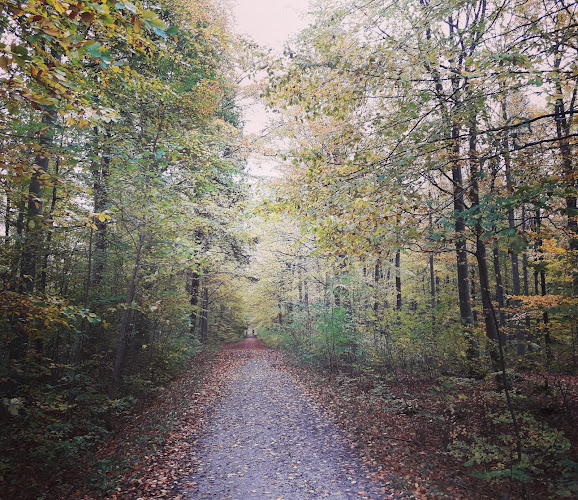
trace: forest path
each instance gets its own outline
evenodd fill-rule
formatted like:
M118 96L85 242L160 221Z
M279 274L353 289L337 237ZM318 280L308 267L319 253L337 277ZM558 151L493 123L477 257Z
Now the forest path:
M224 390L207 421L195 449L196 465L192 474L181 481L183 498L240 499L277 499L292 500L326 498L334 499L369 498L373 499L396 498L371 478L371 472L355 454L342 433L323 411L310 400L299 386L297 381L286 369L278 352L263 349L261 341L251 338L226 347L225 355L238 358L224 374Z

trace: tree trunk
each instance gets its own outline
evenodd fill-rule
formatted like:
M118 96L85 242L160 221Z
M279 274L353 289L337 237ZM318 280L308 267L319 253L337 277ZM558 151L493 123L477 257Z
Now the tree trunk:
M549 327L549 318L548 311L544 309L542 316L543 324L544 339L546 350L547 364L549 365L552 358L551 343L551 339ZM538 237L537 245L538 249L539 261L543 262L542 249L542 239L540 235L541 231L541 218L540 209L536 209L536 231L539 236ZM545 270L541 267L539 272L540 296L547 296L547 290ZM536 280L536 286L538 283L537 278Z
M396 298L396 310L401 312L402 306L402 297L401 274L401 254L399 248L395 255L395 260L396 276L395 280Z
M459 304L461 323L469 345L467 354L470 359L478 357L480 353L478 344L472 333L471 328L473 324L473 315L471 301L469 277L469 270L467 254L467 246L465 236L466 225L463 215L466 208L464 201L464 191L462 171L459 159L460 150L459 143L459 126L455 124L452 128L453 153L452 166L452 172L454 207L456 215L455 225L456 239L455 243L457 264L457 273Z
M299 257L296 264L295 265L297 268L297 276L298 296L298 300L299 304L303 304L303 282L302 257Z
M508 195L514 191L514 183L511 171L511 160L508 136L506 131L502 140L502 155L504 160L506 183ZM512 279L512 289L513 295L517 297L521 295L519 264L518 252L510 247L509 251L511 263ZM522 326L517 320L514 326L517 344L517 355L524 355L526 348L525 332ZM508 208L508 226L512 237L516 235L516 229L515 216L513 208ZM505 123L508 119L506 102L503 98L501 102L502 113ZM512 305L515 309L520 307L520 299L513 299Z
M38 262L42 246L43 231L42 210L43 212L42 191L44 184L44 176L48 170L49 160L49 149L51 144L56 115L56 111L44 111L42 118L42 124L46 126L44 134L40 137L39 144L40 149L35 158L35 168L29 185L26 223L24 227L25 234L21 259L21 273L25 291L32 294L36 288Z
M474 328L477 328L479 321L478 315L478 311L476 307L478 299L477 291L476 286L476 273L474 267L470 266L470 286L471 294L472 312L472 316L473 324Z
M44 253L41 273L39 283L39 292L44 293L46 289L47 283L47 278L48 262L50 254L50 245L52 238L53 233L49 231L46 236L46 248ZM52 195L51 202L48 219L48 223L52 225L52 215L55 209L57 200L57 187L55 182L52 188ZM55 166L55 175L57 176L59 173L59 160L57 160ZM91 232L92 235L92 229Z
M30 294L34 293L37 286L37 273L40 262L44 235L42 215L43 209L42 192L45 182L43 177L48 170L49 162L49 151L52 140L56 115L56 111L44 111L41 120L44 126L44 131L39 140L39 150L35 157L35 166L28 189L27 203L23 200L17 222L17 235L24 235L20 252L20 276L22 281L21 290ZM16 338L10 343L9 359L21 359L25 357L30 346L27 328L18 328ZM37 352L41 352L43 339L40 334L36 339L34 345ZM27 320L25 315L22 320L25 324Z
M490 341L490 356L495 370L500 369L500 360L498 346L498 326L495 320L493 307L491 299L489 276L487 265L486 248L485 244L482 239L483 230L481 220L482 214L480 213L479 186L478 180L480 175L480 165L477 153L477 133L475 120L475 116L469 132L469 149L470 177L471 186L470 197L474 211L475 218L476 250L475 254L478 266L478 271L480 282L480 290L485 327L486 336Z
M202 302L201 311L200 328L201 342L205 344L208 340L208 319L209 295L208 288L205 284L202 291Z
M22 237L24 230L24 224L26 208L26 201L25 197L22 197L18 204L17 213L15 224L15 229L16 235L14 257L11 264L11 274L15 279L19 274L21 269L22 251Z
M110 154L111 148L109 143L111 139L110 133L107 131L104 138L105 142L100 161L93 165L93 171L94 181L93 185L94 197L94 212L98 214L104 212L108 206L109 202L108 191L108 180L110 173ZM95 223L97 227L95 238L94 267L92 279L92 283L96 285L102 282L106 259L107 233L107 222L96 219ZM98 143L96 148L98 151Z
M8 194L6 194L5 214L4 227L5 242L5 246L8 246L9 244L10 231L11 227L10 223L11 211L11 205L10 198Z
M190 292L190 303L191 307L190 318L190 333L191 337L194 337L195 333L198 314L198 307L200 291L200 281L201 277L198 271L192 271L189 290Z
M340 307L341 305L341 299L340 288L336 286L334 286L333 289L334 303L336 307ZM335 278L334 276L334 280L337 281Z
M489 275L487 267L486 253L486 249L485 245L480 238L479 233L476 242L476 257L478 265L478 269L484 318L486 335L491 342L490 350L490 354L495 370L499 369L499 353L497 349L498 335L498 328L495 320L490 290Z
M142 230L139 234L139 238L137 246L137 251L128 290L127 299L125 303L125 307L122 314L119 330L117 337L117 344L113 375L112 394L114 395L119 384L124 362L124 358L127 346L129 327L132 310L132 306L136 291L136 284L137 276L140 266L142 250L145 240L145 234Z
M506 323L505 313L503 309L505 305L504 292L501 270L500 258L498 244L496 243L493 248L493 258L494 270L496 285L496 299L498 304L499 312L499 321L501 328L505 327Z
M560 80L556 80L556 93L560 96L557 100L554 108L557 136L560 152L562 159L562 167L568 189L568 193L565 198L566 206L567 224L567 228L569 236L569 247L572 252L578 252L578 222L577 199L573 189L576 185L570 139L571 125L571 120L568 119L568 114L572 115L576 110L572 109L566 110L563 98L563 92ZM561 58L557 58L554 65L557 71L560 68ZM574 281L574 287L578 284L578 276ZM575 264L577 256L573 255L573 261Z
M528 267L528 254L526 248L522 255L523 283L523 293L525 296L529 296L529 290ZM525 326L527 339L529 342L533 342L533 339L531 335L531 323L530 316L528 312L524 313L525 319ZM526 235L526 215L525 204L522 207L522 232ZM528 350L532 352L534 349L530 343L528 346Z
M544 334L544 339L546 346L546 351L548 363L550 363L552 359L552 354L551 339L549 327L549 315L547 310L543 310ZM545 274L545 270L542 269L540 272L540 276L541 296L547 296L547 290Z
M434 253L433 251L429 253L429 268L430 290L430 303L432 311L436 308L437 303L436 294L436 284L434 263ZM433 227L432 215L430 211L429 219L430 231ZM435 315L432 315L432 321L435 317Z
M375 316L375 322L377 319L380 303L379 302L379 285L381 273L381 260L378 258L375 265L374 274L375 299L374 300L373 308Z
M523 284L523 293L525 296L529 296L528 269L528 255L526 249L522 255ZM526 225L526 210L524 204L522 207L522 231L525 235L527 228ZM525 242L527 245L527 240Z
M93 257L93 244L94 230L91 226L90 230L88 248L88 262L84 286L83 301L83 308L88 311L89 305L89 295L91 284ZM80 363L83 349L83 340L87 324L86 319L83 318L80 328L81 333L78 338L77 343L74 349L74 354L73 358L75 363Z

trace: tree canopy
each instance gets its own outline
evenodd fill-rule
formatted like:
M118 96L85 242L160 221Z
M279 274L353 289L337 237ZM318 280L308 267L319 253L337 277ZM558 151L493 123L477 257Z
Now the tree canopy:
M577 180L578 6L566 0L384 0L318 0L311 5L310 22L278 58L234 34L226 6L214 0L105 1L3 0L0 4L0 379L3 458L0 467L11 495L40 463L68 467L114 431L138 401L160 391L194 354L239 338L249 326L261 337L319 371L370 382L372 394L383 397L382 383L400 386L410 379L433 383L432 398L443 398L441 387L460 385L464 392L451 401L451 416L435 415L447 428L443 453L462 461L477 478L508 485L509 493L529 498L533 486L546 495L575 496L576 408L561 377L577 375L578 243ZM252 73L254 86L275 116L274 125L259 142L244 136L239 69ZM247 178L246 161L261 148L278 160L280 177L263 181ZM552 395L551 378L558 380L561 419L542 419L533 398L540 390ZM30 481L22 495L37 494L41 484Z

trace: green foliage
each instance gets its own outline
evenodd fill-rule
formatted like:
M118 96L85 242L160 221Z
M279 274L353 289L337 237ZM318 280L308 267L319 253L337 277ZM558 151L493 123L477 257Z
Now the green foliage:
M270 63L265 99L279 115L275 148L285 176L264 191L263 209L281 226L263 235L261 261L254 271L262 281L254 286L253 303L268 306L252 317L282 345L319 368L376 373L394 380L436 380L441 374L480 380L490 373L500 381L502 372L512 380L497 385L505 394L492 401L493 413L484 424L499 428L494 437L472 428L472 441L453 439L456 453L485 480L510 477L524 495L526 482L541 485L552 467L563 485L567 479L559 464L569 456L568 440L562 434L576 418L569 413L555 422L533 414L523 398L512 394L510 386L523 371L577 373L576 290L577 286L576 151L576 48L573 44L578 11L571 2L534 4L515 0L505 2L368 2L362 7L347 0L337 3L323 0L315 5L312 24L297 37L289 56ZM455 395L467 405L472 388L465 383ZM451 399L441 388L437 397ZM330 316L343 308L346 316ZM537 93L542 101L527 98Z
M531 482L534 478L557 474L565 477L557 480L563 483L572 477L572 466L567 457L571 449L570 443L561 431L551 428L546 424L538 421L531 413L518 413L518 419L524 440L524 450L521 462L513 463L508 457L515 455L516 445L514 436L509 433L501 434L490 442L490 436L484 436L464 428L460 437L460 430L456 429L456 439L448 447L448 452L453 456L463 459L467 459L465 466L473 469L472 475L492 482L509 481ZM511 418L508 413L498 412L493 412L488 414L491 424L498 429L508 428L503 424L511 424Z
M173 0L151 3L115 1L74 3L58 0L0 3L0 121L3 133L0 143L0 188L2 195L0 245L0 421L7 432L1 437L3 469L9 497L15 490L31 497L38 493L39 485L21 483L33 469L41 481L55 469L74 465L129 416L137 400L159 393L179 372L188 358L212 341L219 342L241 333L242 306L230 284L240 263L246 262L245 248L248 240L238 220L246 190L243 180L244 160L238 152L241 139L235 89L231 75L233 42L221 7L211 1L184 2ZM207 316L206 338L200 339L191 322ZM207 289L209 303L192 305L193 295ZM199 275L199 290L191 290L191 275Z
M287 316L284 324L276 326L263 332L263 337L266 342L272 343L294 354L304 361L318 367L328 369L332 372L346 368L364 356L362 349L352 325L350 316L345 308L338 306L329 308L322 303L312 304L308 309L299 304L292 313Z
M21 374L19 378L19 397L3 400L12 417L4 424L7 431L0 442L5 452L3 466L5 470L7 483L19 484L13 473L20 470L19 461L27 461L30 465L37 464L53 463L71 467L86 453L111 433L104 427L103 416L112 414L118 416L132 404L135 400L110 401L108 396L99 392L98 383L89 375L69 366L54 367L49 371L37 362L30 361L21 365ZM15 412L10 410L17 404ZM41 373L37 372L39 368L43 369Z

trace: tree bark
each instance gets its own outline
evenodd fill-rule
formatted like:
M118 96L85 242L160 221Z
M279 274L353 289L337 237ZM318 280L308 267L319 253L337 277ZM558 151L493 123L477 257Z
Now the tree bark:
M498 326L495 320L493 307L491 299L489 276L487 265L486 246L482 239L483 229L481 222L482 215L480 209L479 189L480 163L477 152L477 133L475 120L475 116L469 132L469 146L470 180L471 184L470 197L474 211L475 219L476 251L475 253L478 266L478 271L480 282L480 290L485 327L486 336L490 341L490 354L495 371L500 368L500 360L498 348Z
M548 311L544 310L542 314L544 339L547 362L548 366L550 363L552 358L551 343L551 339L549 327L549 318ZM543 262L542 249L542 239L540 235L541 231L541 218L540 209L536 209L536 231L538 235L537 246L538 248L539 262ZM541 267L539 272L540 296L547 296L547 290L545 270ZM536 290L538 283L538 275L536 275Z
M569 247L572 252L578 252L578 221L577 198L572 189L576 187L576 180L574 174L574 170L571 145L569 136L571 131L571 120L568 119L568 113L572 117L575 110L571 109L567 110L564 103L562 86L559 78L556 82L556 91L559 96L554 107L557 137L562 161L562 167L566 182L569 188L568 193L565 198L566 205L567 227L569 238ZM554 65L558 71L561 63L561 58L557 58ZM578 276L574 281L575 287L578 283ZM573 261L575 264L577 256L573 255Z
M39 293L45 293L47 282L48 263L50 255L50 244L52 240L52 232L49 231L46 236L46 248L43 256L43 260L39 283ZM52 216L56 207L57 197L57 187L55 182L52 188L52 195L48 218L48 223L52 226ZM59 175L59 160L57 160L55 164L55 175Z
M432 250L429 254L429 268L430 290L430 303L432 311L436 308L437 303L436 292L436 285L435 272L434 263L435 265L434 257L434 253ZM432 230L433 224L432 216L431 211L429 215L429 220L430 230ZM432 315L432 319L434 319L436 315Z
M44 186L44 175L48 171L49 159L49 149L51 144L56 115L56 111L44 111L41 124L45 125L44 132L39 141L39 151L35 158L35 168L29 186L26 219L24 230L25 235L21 259L21 276L23 280L24 290L29 293L33 293L36 287L38 262L42 246L43 231L42 210L43 212L42 190Z
M399 248L395 255L395 260L396 276L395 280L396 298L396 310L401 312L402 306L402 296L401 273L401 254Z
M136 283L138 272L140 267L142 251L145 240L145 231L140 231L137 247L137 251L128 290L127 299L125 303L125 307L122 314L119 330L117 337L117 344L113 375L112 394L114 395L119 384L122 372L127 345L130 321L132 310L132 306L136 291Z
M109 203L108 190L108 179L110 175L110 138L111 140L110 132L107 131L104 138L103 151L99 162L93 165L93 172L94 180L93 184L94 198L94 213L101 213L107 209ZM106 259L107 233L107 222L96 219L96 224L97 228L95 236L94 267L93 268L92 282L95 286L102 282L105 266ZM98 151L98 143L96 148Z
M205 284L202 291L202 304L201 311L200 328L201 340L204 344L208 341L208 321L209 295L208 288Z
M506 321L504 309L505 304L503 283L502 279L500 259L500 255L499 250L497 242L493 248L493 259L494 271L496 286L496 299L498 304L499 312L499 323L501 327L505 327Z
M190 289L190 303L191 307L190 318L190 333L191 337L194 337L197 324L199 298L200 292L200 283L201 277L199 272L195 270L191 274Z
M455 123L452 127L452 139L453 145L452 172L454 207L456 215L455 225L456 239L455 246L456 250L458 290L459 304L461 323L469 346L467 354L470 359L479 357L480 353L478 344L472 333L471 328L473 324L473 314L472 310L469 277L469 270L467 254L467 247L465 235L466 226L463 214L466 208L464 200L464 195L463 176L459 158L460 151L459 140L459 126Z

